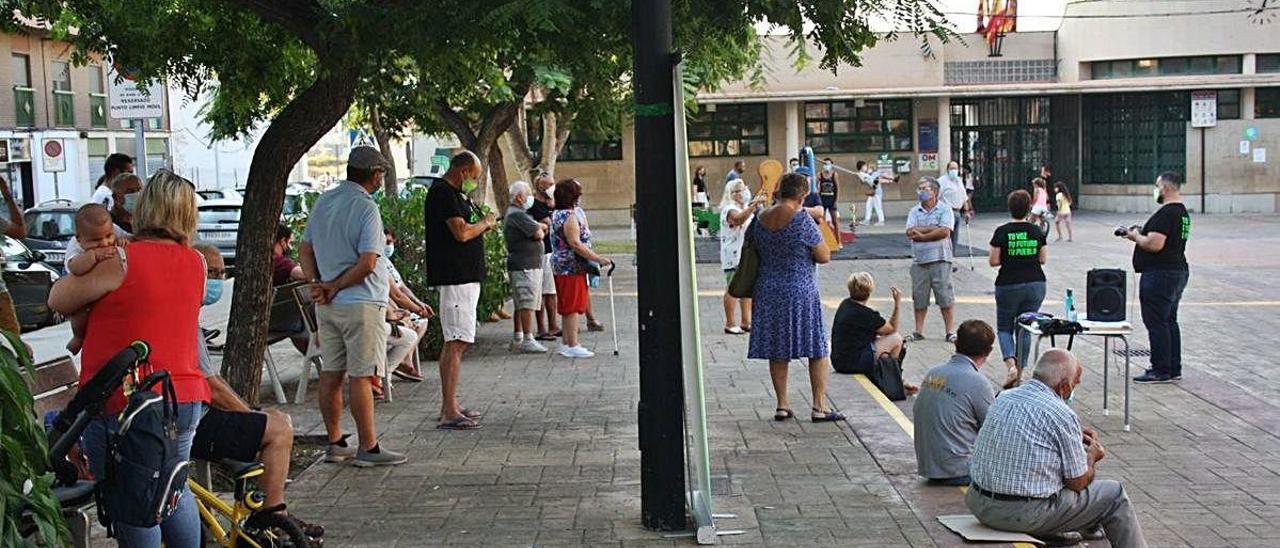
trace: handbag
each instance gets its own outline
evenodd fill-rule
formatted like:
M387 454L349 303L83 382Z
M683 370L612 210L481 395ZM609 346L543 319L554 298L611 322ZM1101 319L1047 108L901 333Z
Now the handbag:
M730 296L737 298L751 298L755 284L759 274L760 262L759 255L749 231L743 244L739 262L729 283L728 292Z
M886 354L878 357L874 363L873 370L868 376L875 386L891 401L901 401L906 399L905 385L902 378L902 366L898 358Z

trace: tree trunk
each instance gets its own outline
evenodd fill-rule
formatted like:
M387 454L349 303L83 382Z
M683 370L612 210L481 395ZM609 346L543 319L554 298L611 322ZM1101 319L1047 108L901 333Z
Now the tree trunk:
M514 156L514 160L520 172L532 180L536 175L539 168L539 160L530 149L527 131L526 114L525 109L520 109L517 113L514 121L503 135Z
M499 143L495 142L490 148L486 162L489 167L490 179L492 184L495 209L500 217L510 201L509 190L509 182L503 154Z
M398 186L396 168L391 142L391 134L382 123L379 109L376 105L370 108L371 125L379 150L386 159L389 165L384 177L384 187L386 194L394 196L398 194Z
M541 170L554 174L559 155L562 151L569 136L574 116L565 114L549 114L544 117L544 123L549 116L555 120L551 125L554 131L548 131L549 126L544 125Z
M286 106L265 131L258 144L249 170L237 248L237 273L222 373L232 387L251 405L258 404L270 304L273 296L271 260L272 242L280 217L288 174L295 163L340 120L352 105L359 72L359 62L344 60L340 63L322 63L316 81Z
M499 139L510 127L523 107L523 101L513 101L494 105L482 117L478 127L474 127L460 114L444 101L440 101L435 106L436 112L459 140L463 147L475 154L490 173L490 177L480 183L479 195L473 196L474 200L497 207L505 205L497 200L498 192L493 189L493 174L500 170L501 177L506 178L505 165L495 169L490 160ZM523 97L528 89L528 82L515 85L517 97ZM500 191L502 196L506 195L508 189L504 188ZM495 156L501 160L501 152Z

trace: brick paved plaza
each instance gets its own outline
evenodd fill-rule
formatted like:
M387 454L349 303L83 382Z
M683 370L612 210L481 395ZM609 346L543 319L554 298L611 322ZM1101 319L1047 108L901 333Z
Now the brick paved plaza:
M463 366L463 401L486 412L481 431L437 431L438 383L431 375L420 385L398 383L395 401L378 406L379 429L387 446L410 453L411 462L395 468L367 469L318 462L289 486L290 510L328 527L326 546L692 546L692 539L669 537L640 528L636 403L638 396L634 271L624 259L617 280L622 357L609 356L610 333L584 334L584 344L601 352L598 359L572 362L553 355L532 357L508 353L509 323L486 324ZM1280 536L1280 381L1274 373L1280 356L1272 339L1280 324L1280 221L1272 217L1196 217L1189 253L1193 271L1182 308L1186 375L1181 384L1133 386L1133 430L1121 431L1122 369L1112 367L1112 415L1101 415L1101 343L1079 339L1075 347L1087 370L1073 405L1084 421L1099 430L1109 455L1099 466L1099 477L1121 479L1136 505L1151 546L1278 546ZM720 277L717 266L699 265L715 511L738 516L717 521L720 529L743 531L720 539L725 544L784 546L956 546L964 543L936 523L935 515L966 512L958 488L926 487L916 478L911 439L903 428L910 416L910 401L895 406L906 415L897 420L853 378L833 374L828 395L849 418L848 423L813 425L806 420L775 423L766 364L745 360L747 338L721 334ZM1049 298L1044 310L1058 313L1064 288L1082 290L1088 268L1127 265L1131 245L1111 236L1112 226L1141 218L1078 213L1075 243L1050 245ZM844 294L843 279L854 270L872 271L881 287L873 304L888 314L887 286L909 287L906 260L836 262L819 270L829 316ZM981 318L993 323L992 272L979 257L971 273L963 260L957 277L958 319ZM905 365L907 380L918 380L927 368L950 355L936 309L931 312L926 341L913 345ZM308 404L287 406L301 434L321 434L313 391ZM809 406L804 368L792 367L792 394L797 411ZM990 213L976 221L974 244L982 248L1000 218ZM299 359L286 342L273 348L278 360L297 370ZM596 311L607 320L606 293L596 293ZM993 382L1003 374L996 365L983 369ZM1139 326L1134 346L1146 349L1145 335ZM897 231L898 220L876 231ZM1146 363L1136 357L1134 373Z

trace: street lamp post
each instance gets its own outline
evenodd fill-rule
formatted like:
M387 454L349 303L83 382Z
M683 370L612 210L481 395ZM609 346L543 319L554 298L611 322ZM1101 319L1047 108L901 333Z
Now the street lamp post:
M679 292L673 290L679 283L677 215L688 215L686 211L677 211L674 107L673 68L675 63L671 15L671 0L638 0L631 3L634 47L635 131L636 230L637 238L640 390L638 424L641 471L642 522L645 527L662 531L683 530L687 528L684 411L681 344L681 324Z

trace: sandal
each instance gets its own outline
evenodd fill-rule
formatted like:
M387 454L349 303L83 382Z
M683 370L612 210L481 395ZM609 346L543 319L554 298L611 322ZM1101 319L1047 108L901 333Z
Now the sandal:
M1021 384L1021 370L1016 367L1010 367L1008 371L1005 382L1002 387L1002 389L1009 389L1014 388Z
M399 367L392 371L392 375L402 380L409 382L421 382L425 379L418 373L414 372L411 370L406 370L402 367Z
M791 419L795 419L795 416L791 409L786 408L777 408L775 414L772 418L776 421L781 422Z
M481 425L475 420L464 416L450 421L442 422L436 426L438 429L447 430L472 430L481 428Z
M484 417L482 412L466 408L461 408L460 413L467 418L475 420Z
M913 332L912 334L904 339L904 342L910 343L911 342L916 342L925 340L925 336L918 332Z
M543 333L535 336L535 340L542 341L554 341L558 339L557 335L549 333Z
M846 417L837 411L833 410L823 412L815 408L811 408L814 414L810 416L813 423L844 421Z
M945 337L945 341L948 343L955 343L957 340L957 335L954 333L947 333Z

